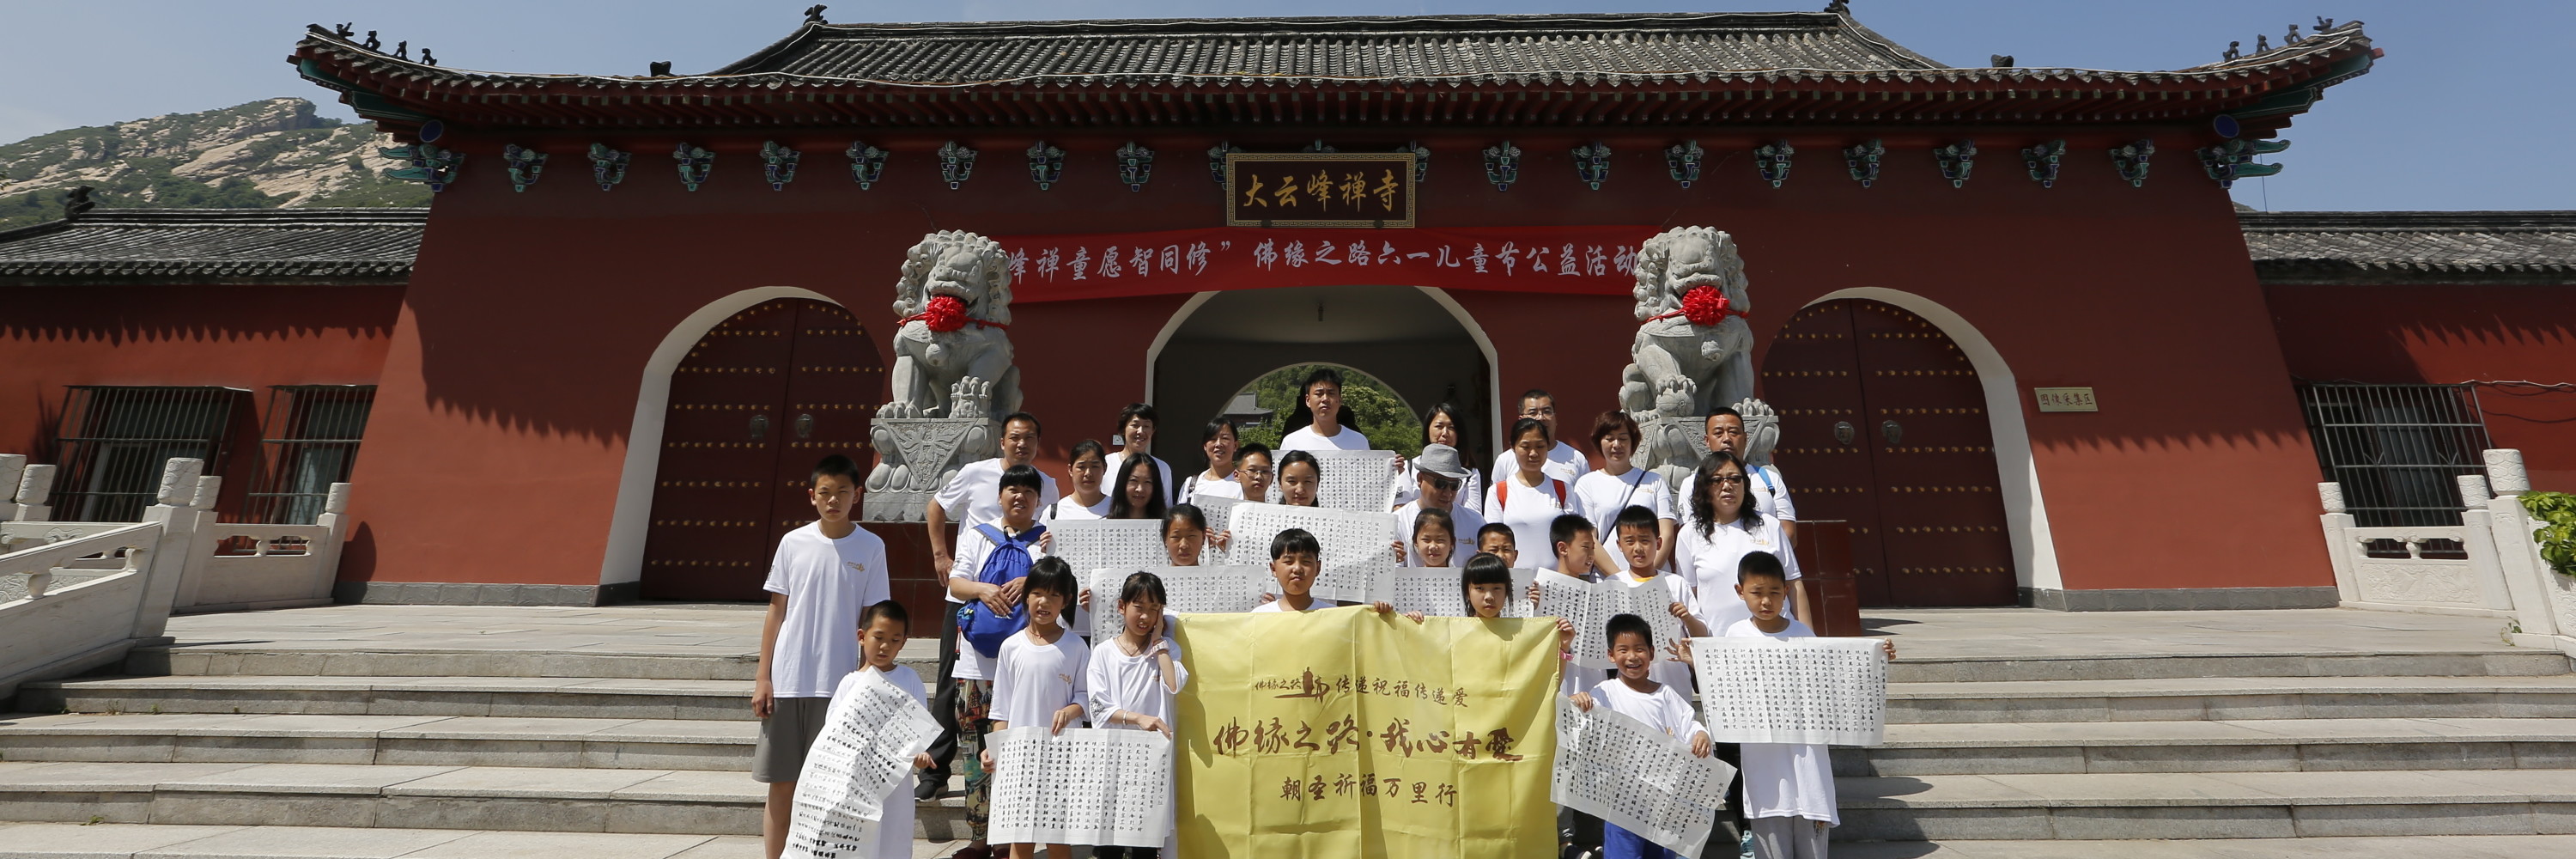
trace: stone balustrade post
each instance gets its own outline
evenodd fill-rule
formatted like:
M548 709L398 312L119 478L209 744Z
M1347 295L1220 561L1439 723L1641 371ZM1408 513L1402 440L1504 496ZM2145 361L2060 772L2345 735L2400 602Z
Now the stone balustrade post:
M0 499L0 520L31 521L50 521L49 497L58 467L50 464L25 464L16 478L0 483L0 490L12 493L9 499Z
M2482 607L2502 611L2512 611L2515 606L2512 590L2498 556L2494 519L2488 504L2491 499L2486 478L2481 475L2461 475L2456 478L2462 504L2462 544L2474 579L2478 584Z
M2322 508L2321 523L2340 602L2353 603L2361 600L2354 556L2360 549L2349 535L2356 522L2348 512L2340 484L2335 482L2320 482L2317 486Z
M2513 604L2517 623L2524 634L2547 636L2576 636L2576 593L2567 593L2571 588L2566 576L2555 574L2539 556L2532 535L2536 525L2520 503L2520 496L2531 490L2520 451L2513 449L2492 449L2484 452L2488 483L2494 494L2487 502L2489 531Z
M174 515L174 519L185 516L189 521L190 538L180 561L181 576L172 606L192 606L197 604L200 591L208 574L208 559L213 555L215 548L216 501L220 497L222 477L213 475L198 476L184 513Z
M197 529L200 512L194 506L205 465L204 461L191 458L172 458L166 462L155 504L145 510L143 521L161 525L159 539L146 557L144 582L131 636L142 640L161 637L176 603Z
M315 523L328 528L328 534L318 544L307 549L314 554L315 578L312 596L318 599L331 599L336 581L342 546L346 538L350 520L346 513L351 485L345 482L330 484L323 511Z

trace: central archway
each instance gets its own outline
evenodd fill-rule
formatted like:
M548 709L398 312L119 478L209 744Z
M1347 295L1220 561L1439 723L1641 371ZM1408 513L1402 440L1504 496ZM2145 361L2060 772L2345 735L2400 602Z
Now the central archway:
M1335 285L1202 293L1178 310L1148 351L1149 395L1165 423L1155 442L1156 454L1184 471L1204 468L1197 427L1220 412L1245 381L1284 365L1331 362L1375 375L1415 408L1450 401L1469 414L1495 416L1499 394L1493 346L1473 319L1441 290L1411 286ZM1465 439L1471 463L1491 454L1491 425Z

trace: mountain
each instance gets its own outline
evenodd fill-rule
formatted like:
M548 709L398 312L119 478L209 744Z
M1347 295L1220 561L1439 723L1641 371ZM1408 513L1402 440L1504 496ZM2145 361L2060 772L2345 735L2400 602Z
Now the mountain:
M384 172L409 165L382 157L376 147L393 144L370 123L348 123L317 116L312 102L299 98L278 98L198 113L165 115L110 125L68 129L0 146L0 229L61 218L63 191L78 185L93 185L92 200L102 207L269 208L323 206L427 206L431 195L422 184L384 178Z

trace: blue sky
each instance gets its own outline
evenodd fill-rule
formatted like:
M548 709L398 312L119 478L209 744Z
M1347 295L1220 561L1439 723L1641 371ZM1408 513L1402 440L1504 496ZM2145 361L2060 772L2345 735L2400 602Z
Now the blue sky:
M1854 0L1858 19L1901 44L1952 65L1982 65L1989 54L2013 54L2022 65L2162 70L2213 62L2228 41L2280 36L2293 21L2310 28L2316 15L2359 20L2388 55L2371 75L2340 85L2282 136L2294 141L2281 175L2238 185L2239 201L2269 209L2576 209L2576 159L2565 150L2576 129L2576 65L2567 60L2566 40L2576 31L2576 3L2568 0L2149 0L2143 3L2096 0ZM354 117L297 77L283 60L305 24L356 20L358 28L433 49L447 66L493 71L642 73L650 60L672 60L680 72L709 69L750 53L793 31L808 0L457 1L407 4L250 0L0 0L0 142L56 130L291 95L322 101L327 116ZM841 1L826 14L833 21L1056 19L1064 18L1814 9L1822 0L1770 4L1567 1L1379 2L1251 0L1211 3L982 0L943 4Z

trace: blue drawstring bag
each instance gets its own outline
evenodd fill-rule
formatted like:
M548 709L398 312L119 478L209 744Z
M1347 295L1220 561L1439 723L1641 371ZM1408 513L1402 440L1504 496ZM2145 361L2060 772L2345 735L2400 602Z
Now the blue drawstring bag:
M1033 562L1029 547L1044 535L1046 528L1043 524L1034 526L1014 540L993 524L982 524L974 528L992 543L993 547L985 556L976 581L988 584L1001 585L1026 576ZM995 614L982 600L971 600L958 611L958 633L979 653L986 657L996 657L1000 647L1008 638L1026 627L1027 621L1024 605L1014 605L1007 614Z

